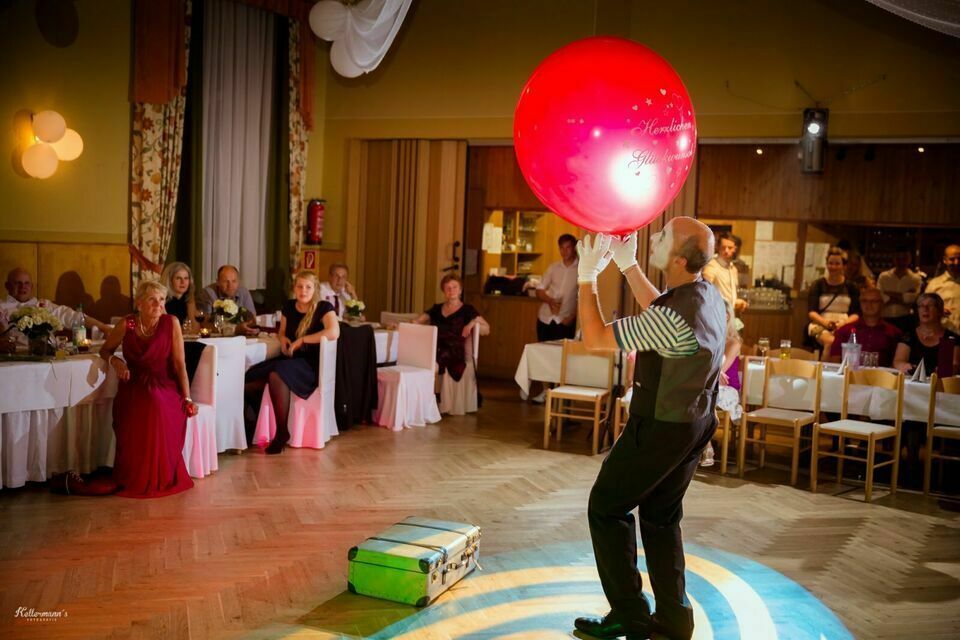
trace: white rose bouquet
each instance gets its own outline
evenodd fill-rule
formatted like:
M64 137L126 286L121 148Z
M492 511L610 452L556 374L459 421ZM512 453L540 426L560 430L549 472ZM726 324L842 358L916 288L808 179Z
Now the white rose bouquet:
M355 299L351 299L344 302L345 310L345 315L349 317L357 318L361 317L362 313L365 309L365 305L362 301Z
M16 329L32 340L49 338L52 333L64 328L59 319L52 314L46 309L41 307L25 306L13 312L10 318L10 326Z
M244 320L244 312L235 301L227 299L222 300L216 300L213 305L213 314L222 316L225 320L234 324L238 324Z

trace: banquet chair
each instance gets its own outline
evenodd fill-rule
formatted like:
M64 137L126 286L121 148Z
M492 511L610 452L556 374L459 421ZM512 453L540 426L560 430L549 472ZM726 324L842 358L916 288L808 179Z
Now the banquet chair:
M470 339L466 341L465 348L466 367L460 381L456 381L450 376L449 371L445 371L438 378L440 398L439 410L441 414L458 415L464 415L468 413L475 413L478 409L478 398L476 366L479 352L480 327L476 323L472 330Z
M377 371L378 387L378 407L374 417L375 423L398 432L405 427L418 426L439 422L441 418L436 399L435 390L437 340L437 326L400 323L399 330L398 361L395 366L379 367Z
M790 359L809 361L821 361L821 351L819 350L810 351L800 348L792 347L790 350ZM779 350L775 349L771 349L771 352L775 352L775 354L779 354Z
M334 410L335 402L337 341L323 337L319 345L318 387L306 400L291 393L287 424L290 438L286 446L297 448L322 449L331 438L339 434ZM276 432L276 417L268 386L263 392L253 443L264 447L274 439Z
M403 323L407 323L411 322L421 315L420 313L403 313L386 311L382 311L380 315L380 323L382 327L395 326Z
M192 400L198 405L198 414L187 419L185 440L182 453L189 475L194 478L203 478L218 469L217 426L216 422L217 400L217 372L218 350L216 346L207 344L204 349L190 387Z
M270 314L260 314L256 316L256 325L261 328L276 328L280 325L276 313L272 313Z
M738 443L738 476L743 478L745 470L745 452L747 442L759 444L759 468L765 468L766 448L772 444L766 438L768 430L783 430L788 432L791 437L791 444L774 446L784 446L792 450L790 484L795 486L798 480L799 466L799 455L811 447L803 447L803 430L818 420L821 390L822 364L803 360L791 359L782 360L768 357L766 361L762 402L760 407L743 415ZM805 411L777 407L770 404L769 395L771 378L777 376L786 376L808 380L815 385L813 402L809 410ZM759 434L755 435L748 431L752 424L759 428ZM745 376L744 385L748 381Z
M897 486L904 393L904 375L900 372L894 373L877 369L846 370L844 380L840 420L814 424L813 435L813 448L811 456L811 492L817 492L818 462L821 456L837 458L837 483L842 481L844 459L866 462L865 491L865 502L870 503L872 494L874 470L881 467L892 465L891 493L895 494ZM848 418L849 389L850 385L863 385L896 392L895 418L893 426ZM865 458L846 453L845 439L867 441L867 450ZM836 451L821 450L818 441L820 435L838 436L839 444ZM877 443L890 438L894 439L893 452L877 452ZM877 454L889 455L890 459L880 463L875 462Z
M544 449L548 449L552 423L556 420L556 441L561 441L563 418L592 421L593 425L592 440L592 455L598 454L600 426L607 418L610 410L609 401L612 393L615 351L590 351L581 341L564 340L563 345L560 381L559 385L547 391L545 406L544 439ZM572 371L569 360L573 357L587 357L606 360L606 387L599 387L570 384Z
M215 346L217 350L216 383L218 402L216 412L216 427L217 449L220 453L229 450L241 451L247 448L247 437L245 432L243 411L244 403L243 389L246 364L246 339L241 336L220 338L205 338L198 340L209 346Z
M929 494L933 461L936 458L941 460L960 461L960 456L946 453L944 440L960 440L960 427L941 425L936 425L936 404L938 392L954 395L960 394L960 376L940 378L937 373L932 373L930 383L930 392L927 427L926 449L923 488L924 494ZM934 438L939 438L944 449L934 449ZM943 462L941 462L941 473L943 468Z

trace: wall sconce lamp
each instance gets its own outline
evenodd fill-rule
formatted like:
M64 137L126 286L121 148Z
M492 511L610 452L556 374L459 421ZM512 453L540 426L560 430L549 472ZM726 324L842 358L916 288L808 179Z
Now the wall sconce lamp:
M47 179L56 172L60 161L71 161L80 156L83 150L83 140L75 130L67 128L64 118L57 112L48 110L33 114L31 120L33 140L22 153L21 162L24 171L33 178Z

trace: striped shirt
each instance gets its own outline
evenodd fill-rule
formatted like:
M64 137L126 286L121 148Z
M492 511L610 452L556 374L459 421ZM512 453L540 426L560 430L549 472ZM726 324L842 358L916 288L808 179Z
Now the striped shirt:
M666 358L681 358L695 355L700 347L699 343L693 331L679 313L669 307L661 306L652 306L640 314L620 319L612 324L618 346L625 351L654 351Z

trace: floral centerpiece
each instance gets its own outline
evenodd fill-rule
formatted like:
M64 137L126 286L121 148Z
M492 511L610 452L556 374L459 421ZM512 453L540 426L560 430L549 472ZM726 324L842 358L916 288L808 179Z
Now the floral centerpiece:
M14 311L10 318L10 326L15 328L27 337L30 342L31 352L38 355L49 355L54 351L51 342L52 333L63 328L62 322L44 307L25 306Z
M345 305L345 315L348 319L355 320L360 320L362 313L365 309L365 305L361 300L356 299L345 300L344 307Z
M236 325L242 322L246 319L245 310L238 305L235 301L228 299L216 300L213 304L213 314L222 319L221 331L225 335L233 335L236 329Z

